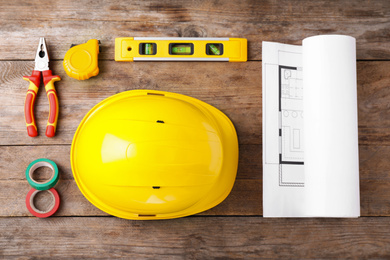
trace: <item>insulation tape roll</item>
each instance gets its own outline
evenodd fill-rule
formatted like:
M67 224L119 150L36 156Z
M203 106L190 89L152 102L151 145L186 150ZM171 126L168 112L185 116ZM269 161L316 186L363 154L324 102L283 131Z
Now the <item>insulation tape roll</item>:
M26 178L28 182L34 189L41 190L47 190L55 186L58 181L59 178L58 169L57 165L52 161L48 159L41 158L34 161L30 163L26 170ZM33 172L40 167L49 167L52 171L51 177L47 181L43 182L39 182L33 179Z
M28 192L28 193L26 197L26 206L30 213L37 217L41 218L45 218L50 216L52 215L58 210L60 202L60 198L58 192L53 188L48 189L50 190L45 191L37 190L33 188ZM34 203L34 197L40 192L49 192L52 198L52 202L49 207L46 211L42 211L36 208L36 207Z

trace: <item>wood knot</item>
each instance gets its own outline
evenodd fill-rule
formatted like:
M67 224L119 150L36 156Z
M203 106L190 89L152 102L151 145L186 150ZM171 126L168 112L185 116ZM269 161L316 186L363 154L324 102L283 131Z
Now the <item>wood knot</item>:
M185 37L207 37L207 32L205 28L203 27L191 25L191 26L186 27L183 31L182 35L180 36Z

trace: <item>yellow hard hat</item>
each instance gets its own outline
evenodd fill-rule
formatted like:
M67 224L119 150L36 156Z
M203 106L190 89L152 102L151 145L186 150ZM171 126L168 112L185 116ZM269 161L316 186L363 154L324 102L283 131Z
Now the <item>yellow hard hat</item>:
M71 149L71 165L75 180L82 193L93 205L114 216L129 219L165 219L183 217L209 209L222 202L229 195L235 180L238 163L238 142L235 128L227 116L214 107L194 98L174 93L150 90L131 90L109 97L98 104L84 117L74 136Z

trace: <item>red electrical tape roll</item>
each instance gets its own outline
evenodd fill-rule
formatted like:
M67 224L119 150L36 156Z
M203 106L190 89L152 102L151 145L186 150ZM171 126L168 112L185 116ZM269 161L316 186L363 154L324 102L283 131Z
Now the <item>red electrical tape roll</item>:
M58 192L53 188L49 188L51 189L47 190L52 196L54 200L52 201L54 201L48 211L42 211L37 209L34 204L34 198L37 193L42 192L46 192L44 191L37 190L33 188L28 192L26 199L26 206L30 213L37 217L41 218L45 218L50 216L52 215L58 210L60 202L60 198Z

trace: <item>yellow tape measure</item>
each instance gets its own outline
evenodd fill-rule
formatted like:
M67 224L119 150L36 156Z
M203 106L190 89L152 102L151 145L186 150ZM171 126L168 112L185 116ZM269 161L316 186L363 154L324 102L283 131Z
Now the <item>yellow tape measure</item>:
M65 56L63 63L64 68L68 76L79 80L83 80L88 79L93 76L96 76L99 72L98 63L99 45L99 41L95 39L91 39L86 43L74 46L68 50Z

